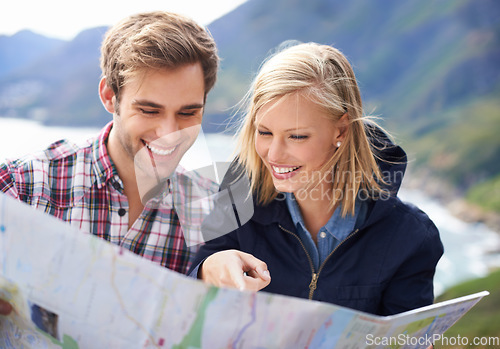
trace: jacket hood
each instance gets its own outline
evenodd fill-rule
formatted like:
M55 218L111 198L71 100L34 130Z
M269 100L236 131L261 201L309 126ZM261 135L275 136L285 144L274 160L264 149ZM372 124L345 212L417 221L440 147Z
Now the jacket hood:
M400 188L407 165L407 156L404 150L399 146L393 143L385 132L378 127L367 123L365 126L370 143L372 144L373 152L382 175L387 184L382 187L388 190L392 196L396 196Z

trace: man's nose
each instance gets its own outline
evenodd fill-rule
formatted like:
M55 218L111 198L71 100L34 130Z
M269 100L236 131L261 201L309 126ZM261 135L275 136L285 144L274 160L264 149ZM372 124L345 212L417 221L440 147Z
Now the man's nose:
M180 129L179 124L176 118L172 116L167 116L169 117L163 118L157 122L156 127L156 134L157 138L161 138L167 140L171 142L176 139L180 137Z

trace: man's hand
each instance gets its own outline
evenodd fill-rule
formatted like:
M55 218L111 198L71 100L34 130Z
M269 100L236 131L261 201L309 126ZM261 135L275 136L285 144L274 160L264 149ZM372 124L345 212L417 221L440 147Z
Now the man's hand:
M0 299L0 315L9 315L12 311L12 307L9 303L5 301Z
M199 277L206 282L219 287L233 287L242 290L246 290L257 291L265 287L270 283L271 279L266 263L256 258L250 254L235 250L226 250L214 254L208 257L203 263L199 271Z

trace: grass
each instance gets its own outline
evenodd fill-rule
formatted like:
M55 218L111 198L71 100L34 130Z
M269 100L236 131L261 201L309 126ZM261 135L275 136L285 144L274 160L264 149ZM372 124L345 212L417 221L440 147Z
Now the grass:
M469 189L467 193L466 199L470 202L480 206L486 210L496 212L500 212L500 175L482 183L476 185Z
M462 346L458 345L450 346L440 346L438 342L435 348L452 348L456 349L463 348L500 348L500 345L472 346L472 341L476 336L485 340L490 337L500 339L500 269L495 271L483 278L467 281L451 288L435 300L437 302L451 299L486 290L490 292L490 294L477 303L474 307L447 331L445 332L444 336L449 338L466 337L468 338L469 345Z
M426 167L435 175L449 182L464 192L468 191L467 200L489 211L500 212L500 195L494 193L500 192L500 139L499 135L500 115L500 103L496 94L482 98L446 113L438 117L421 120L419 124L415 124L414 129L427 129L424 133L411 135L407 132L402 134L406 139L405 148L417 167Z

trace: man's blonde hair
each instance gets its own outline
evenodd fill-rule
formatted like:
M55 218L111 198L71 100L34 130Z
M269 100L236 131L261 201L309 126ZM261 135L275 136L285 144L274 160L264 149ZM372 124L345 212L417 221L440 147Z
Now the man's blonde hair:
M102 73L107 79L107 83L119 100L120 90L129 80L147 69L170 69L179 67L186 64L190 64L200 62L203 69L205 89L205 98L215 83L219 60L214 39L208 31L189 18L177 14L159 11L137 14L127 17L109 29L105 36L101 48L101 67Z
M256 194L258 203L266 205L279 195L275 190L271 175L255 150L256 116L263 107L290 94L299 93L321 107L333 123L337 124L342 116L347 114L346 132L344 141L324 167L324 170L333 171L332 189L333 193L332 207L342 204L342 214L354 213L355 201L360 190L364 189L374 197L382 193L380 183L384 182L367 135L366 119L363 115L361 96L353 70L345 56L338 50L330 46L313 43L305 43L289 47L277 53L264 62L246 97L246 112L237 135L237 151L239 160L250 177L252 192Z

